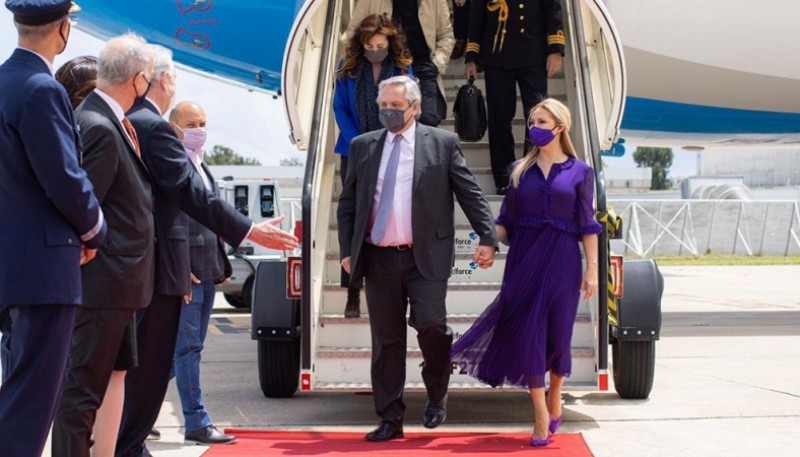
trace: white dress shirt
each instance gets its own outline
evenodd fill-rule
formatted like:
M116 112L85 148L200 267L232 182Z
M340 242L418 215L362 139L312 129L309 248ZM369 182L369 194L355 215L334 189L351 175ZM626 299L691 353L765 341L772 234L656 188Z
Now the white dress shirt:
M412 223L412 198L414 167L416 122L414 122L409 129L402 133L402 140L400 140L400 154L392 208L390 212L384 237L378 245L383 246L395 246L407 244L413 244ZM394 140L397 135L391 132L387 132L382 154L370 219L370 228L374 223L381 197L384 177L390 155L394 145Z
M125 116L125 112L119 103L109 95L101 90L96 88L94 91L110 108L114 114L117 120L122 124L122 121ZM132 138L128 135L127 131L123 128L126 137L130 142L131 146L135 148L135 143Z

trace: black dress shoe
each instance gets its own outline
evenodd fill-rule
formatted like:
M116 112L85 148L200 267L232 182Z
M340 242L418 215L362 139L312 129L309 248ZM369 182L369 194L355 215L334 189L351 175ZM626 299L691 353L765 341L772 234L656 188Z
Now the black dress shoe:
M391 440L404 438L403 428L402 425L396 425L386 421L382 421L377 428L365 435L365 440L373 442L382 442Z
M212 425L211 425L201 429L185 433L185 438L184 443L187 444L207 445L218 444L231 444L237 441L234 436L225 434L221 432Z
M505 195L507 191L507 187L497 187L496 190L497 195Z
M161 435L160 431L155 428L152 428L148 434L147 440L160 440L161 436Z
M435 428L445 420L446 416L446 396L445 399L437 402L429 400L426 405L426 406L423 418L423 423L424 427L432 429Z

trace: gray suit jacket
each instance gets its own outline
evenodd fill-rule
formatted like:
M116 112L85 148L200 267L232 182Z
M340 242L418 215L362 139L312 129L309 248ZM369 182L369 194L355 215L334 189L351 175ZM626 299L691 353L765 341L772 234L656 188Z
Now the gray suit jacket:
M82 267L83 306L91 308L140 309L147 306L153 294L155 267L153 200L150 174L124 132L124 128L106 102L92 91L76 110L75 114L82 141L82 165L93 185L108 225L108 235L92 261Z
M413 185L412 190L412 216L413 252L416 265L421 274L429 280L444 280L450 276L454 259L454 194L480 240L479 245L496 246L497 240L491 211L487 201L467 166L459 145L458 137L454 133L416 123L416 134ZM363 276L362 248L368 235L368 223L373 201L386 134L386 130L382 129L358 136L351 141L346 179L339 200L338 215L340 258L351 257L351 281L360 281Z

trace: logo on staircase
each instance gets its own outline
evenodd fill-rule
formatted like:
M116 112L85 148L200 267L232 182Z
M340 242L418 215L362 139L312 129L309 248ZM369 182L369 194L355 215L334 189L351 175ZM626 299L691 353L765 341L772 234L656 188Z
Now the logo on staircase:
M472 254L475 250L475 246L478 240L478 235L475 231L469 233L466 237L457 235L454 240L455 246L455 252L458 254Z

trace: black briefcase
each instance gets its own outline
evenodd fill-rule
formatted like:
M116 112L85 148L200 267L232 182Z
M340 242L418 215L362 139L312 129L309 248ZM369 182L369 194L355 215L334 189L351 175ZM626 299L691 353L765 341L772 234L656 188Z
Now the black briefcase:
M482 139L487 129L487 119L486 108L482 93L479 88L474 85L474 76L467 83L460 87L453 107L455 123L455 130L459 137L462 141L475 142Z

